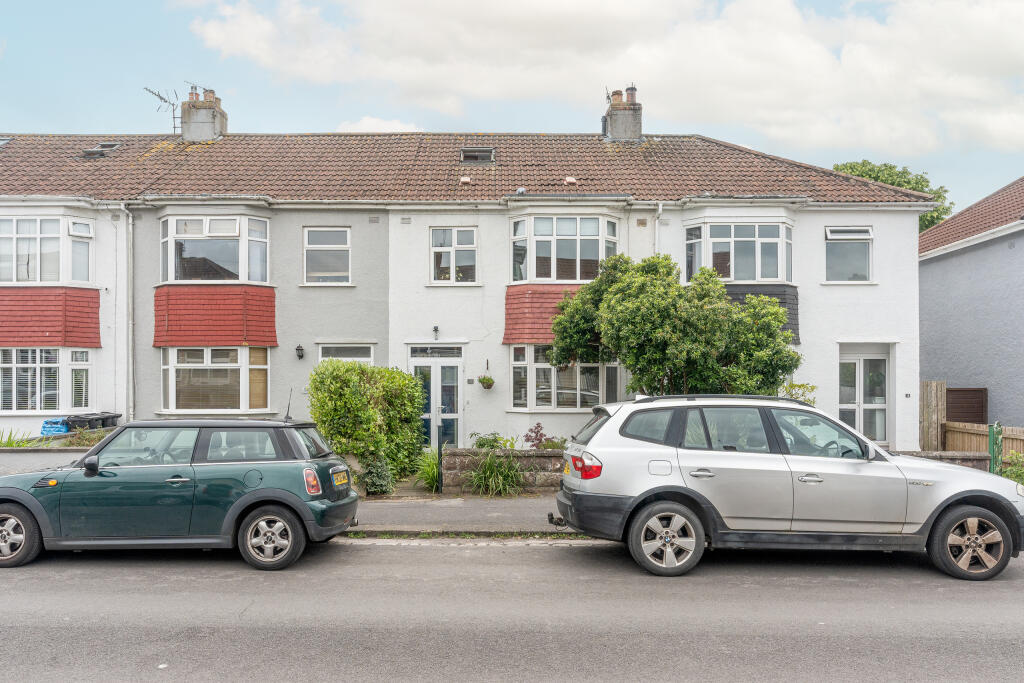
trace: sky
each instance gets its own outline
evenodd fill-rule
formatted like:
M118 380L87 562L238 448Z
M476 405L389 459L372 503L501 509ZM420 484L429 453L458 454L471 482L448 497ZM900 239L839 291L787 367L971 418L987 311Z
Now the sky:
M1024 0L516 0L157 0L66 2L0 0L0 133L170 133L171 117L143 87L185 98L190 82L216 90L228 114L230 132L457 131L599 132L607 91L636 83L646 133L698 133L823 167L859 158L904 165L947 187L959 210L1024 174Z

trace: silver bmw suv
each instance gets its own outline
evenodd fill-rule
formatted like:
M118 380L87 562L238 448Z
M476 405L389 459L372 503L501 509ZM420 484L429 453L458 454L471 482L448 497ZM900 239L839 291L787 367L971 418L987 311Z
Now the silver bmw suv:
M556 499L561 523L593 536L625 541L637 563L652 573L665 576L683 575L699 562L705 548L779 548L926 551L939 569L959 579L982 580L997 576L1020 551L1024 529L1024 487L1004 478L965 467L891 453L806 403L782 398L726 395L641 397L632 402L598 406L592 418L566 448L563 481Z

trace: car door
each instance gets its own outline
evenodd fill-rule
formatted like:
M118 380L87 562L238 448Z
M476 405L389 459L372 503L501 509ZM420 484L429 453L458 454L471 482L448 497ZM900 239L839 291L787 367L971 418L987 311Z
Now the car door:
M119 537L142 538L184 536L188 534L194 495L194 477L191 459L199 428L129 426L120 432L97 454L99 469L95 475L87 475L84 470L75 470L63 481L60 503L61 536L73 538L94 538Z
M785 531L790 529L793 504L793 490L791 473L785 457L770 447L766 418L756 406L708 406L701 408L687 408L677 457L681 474L686 486L701 494L713 504L728 527L735 530Z
M768 411L792 472L794 497L793 530L843 533L899 533L906 518L907 494L906 478L895 464L882 459L868 460L869 445L835 422L815 413L797 409L772 408Z

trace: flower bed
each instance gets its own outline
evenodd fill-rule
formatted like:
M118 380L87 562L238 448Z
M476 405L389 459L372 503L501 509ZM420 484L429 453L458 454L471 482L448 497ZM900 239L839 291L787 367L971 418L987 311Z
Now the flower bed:
M500 455L509 455L517 461L523 472L523 485L528 488L554 488L559 486L564 461L562 450L548 449L511 450L498 448L494 452ZM447 449L443 452L442 461L443 480L445 493L455 492L456 487L469 491L469 474L490 450L484 449L465 448L461 449Z

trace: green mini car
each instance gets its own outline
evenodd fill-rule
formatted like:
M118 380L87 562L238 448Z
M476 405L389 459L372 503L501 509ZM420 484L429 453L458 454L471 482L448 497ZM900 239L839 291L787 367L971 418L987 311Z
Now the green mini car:
M243 420L160 420L136 422L120 427L71 465L51 470L0 477L0 568L19 566L33 560L41 550L141 548L238 548L245 561L257 569L276 570L289 566L302 555L308 542L323 542L357 524L358 493L353 489L350 471L311 423Z

